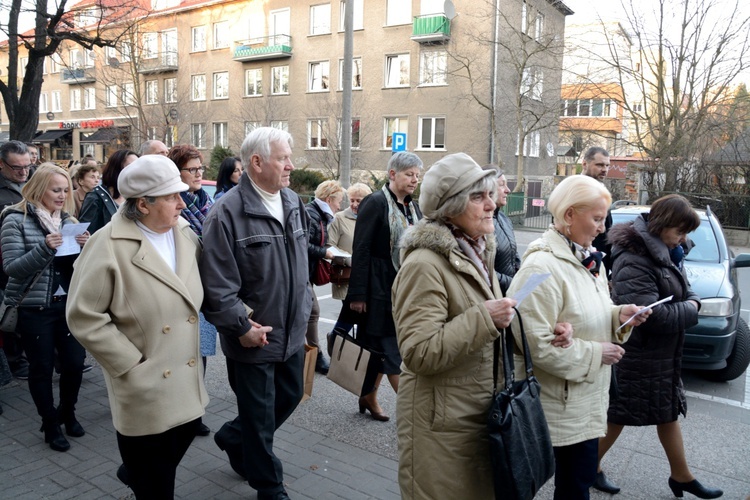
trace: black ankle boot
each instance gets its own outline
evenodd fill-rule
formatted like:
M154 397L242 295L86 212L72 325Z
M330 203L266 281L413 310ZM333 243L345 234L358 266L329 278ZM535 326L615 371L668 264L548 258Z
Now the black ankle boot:
M325 357L323 353L319 349L317 356L315 371L324 375L327 375L330 367L328 361Z
M621 488L614 484L610 482L602 470L596 474L595 482L593 483L593 487L598 490L607 493L612 494L616 494L620 492Z
M85 431L80 423L76 419L74 411L64 409L62 406L58 410L58 422L64 425L66 434L72 437L81 437L85 435Z
M67 451L70 447L69 443L63 435L61 428L56 419L44 420L40 431L43 431L45 436L45 443L49 443L49 445L52 450L63 452Z
M703 499L712 499L720 497L723 495L723 491L717 488L712 488L704 486L696 479L689 482L679 482L674 480L670 477L668 481L669 486L676 498L677 497L683 497L683 492L687 492Z

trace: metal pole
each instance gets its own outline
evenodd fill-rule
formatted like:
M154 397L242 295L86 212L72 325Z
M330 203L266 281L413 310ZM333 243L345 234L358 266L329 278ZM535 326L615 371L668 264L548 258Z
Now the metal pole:
M344 48L342 94L341 142L340 163L340 178L339 180L344 188L350 187L351 167L352 123L352 76L353 54L353 20L354 0L346 0L345 5L344 28Z

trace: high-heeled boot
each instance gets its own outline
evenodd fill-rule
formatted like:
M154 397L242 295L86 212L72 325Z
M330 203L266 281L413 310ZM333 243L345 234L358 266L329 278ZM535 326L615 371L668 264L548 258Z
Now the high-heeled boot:
M74 411L67 409L61 405L58 409L58 422L64 425L66 434L72 437L81 437L85 435L85 431L80 423L76 419Z
M52 450L63 452L67 451L70 447L69 443L62 433L62 430L58 422L56 417L54 418L48 418L44 419L40 431L44 431L45 443L48 443Z
M374 410L375 406L369 399L372 394L375 401L376 399L376 391L375 391L363 397L359 397L359 413L364 414L366 409L369 412L372 418L377 421L381 421L385 422L390 420L389 416L383 413Z
M720 497L723 495L723 491L717 488L713 488L704 486L696 479L689 482L680 482L676 481L670 477L668 481L669 486L676 498L677 497L683 497L683 492L687 492L703 499L712 499Z

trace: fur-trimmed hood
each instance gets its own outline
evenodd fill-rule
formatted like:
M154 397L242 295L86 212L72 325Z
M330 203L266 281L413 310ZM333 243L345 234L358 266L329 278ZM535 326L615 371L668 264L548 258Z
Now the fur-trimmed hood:
M419 249L427 249L435 252L448 259L452 251L461 251L455 238L448 227L441 223L426 219L422 219L414 225L407 229L400 241L400 249L401 262L404 262L408 254L413 251ZM486 237L486 243L485 254L481 256L483 260L487 260L487 255L494 255L496 247L496 242L491 232Z
M612 246L612 259L615 259L625 251L639 256L650 256L662 265L668 267L672 265L668 249L659 237L652 235L648 230L647 214L643 214L632 221L613 225L607 236L609 242ZM686 256L695 244L689 239L682 245Z

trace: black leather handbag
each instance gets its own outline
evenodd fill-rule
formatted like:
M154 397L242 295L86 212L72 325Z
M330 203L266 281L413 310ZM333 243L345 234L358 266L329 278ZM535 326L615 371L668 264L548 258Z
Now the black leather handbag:
M533 498L538 490L553 476L555 468L554 454L547 423L540 400L540 384L533 374L531 357L520 314L516 311L523 345L526 379L515 381L514 376L513 347L515 343L509 326L494 343L493 398L488 417L488 425L492 468L496 500L524 500ZM504 378L504 388L497 393L498 365L501 338L504 344L502 351Z

